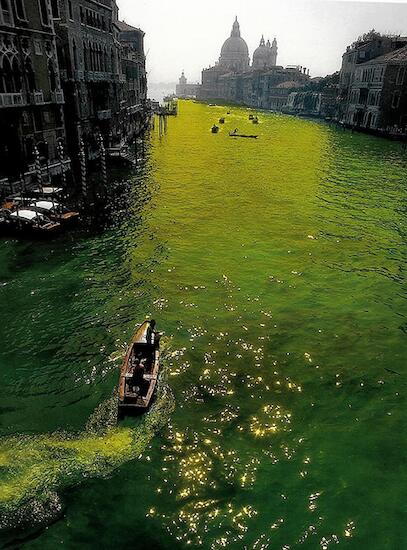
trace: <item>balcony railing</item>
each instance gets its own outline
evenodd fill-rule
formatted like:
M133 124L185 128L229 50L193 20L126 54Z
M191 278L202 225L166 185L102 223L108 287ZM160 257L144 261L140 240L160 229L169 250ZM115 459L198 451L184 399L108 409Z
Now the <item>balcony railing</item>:
M85 74L85 79L89 81L110 81L114 79L114 75L113 74L108 72L94 71L86 71Z
M107 120L111 119L112 115L112 113L110 109L106 110L103 110L97 111L97 118L100 120Z
M43 104L44 102L44 95L42 91L37 91L32 93L31 94L31 99L32 103L37 104Z
M17 107L26 104L26 102L22 93L1 93L0 96L0 107Z
M64 95L62 90L51 91L51 99L54 103L63 104L64 102Z

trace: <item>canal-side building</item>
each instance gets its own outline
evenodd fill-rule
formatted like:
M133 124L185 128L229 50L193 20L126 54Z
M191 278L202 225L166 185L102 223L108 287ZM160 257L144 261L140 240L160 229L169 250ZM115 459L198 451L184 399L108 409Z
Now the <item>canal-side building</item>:
M390 124L399 124L403 114L395 114L403 107L402 93L397 87L402 86L394 76L399 66L403 65L404 49L407 44L407 37L388 35L382 35L375 31L370 31L349 46L343 55L338 88L337 106L337 118L346 125L374 130L386 128ZM391 100L392 93L400 91L400 102ZM388 105L399 105L392 107Z
M97 156L97 133L101 133L107 147L114 147L133 137L142 127L145 114L147 89L144 48L144 32L119 20L117 4L114 0L101 0L97 3L92 0L54 0L59 5L54 20L58 37L61 77L65 93L67 130L70 149L74 155L77 150L81 138L85 141L90 157Z
M121 49L121 74L124 75L124 80L122 92L122 99L120 105L120 140L127 141L139 134L146 122L147 111L147 83L146 62L144 50L144 38L145 34L142 30L117 19L115 24L119 31L118 37Z
M64 163L66 172L72 167L77 180L80 176L79 148L83 141L88 159L95 159L101 151L98 136L102 135L106 148L118 148L142 131L147 119L147 87L143 31L119 20L117 3L112 0L0 0L0 122L2 131L0 135L0 185L7 186L10 180L17 182L21 180L21 173L26 173L26 180L38 178L32 168L35 160L38 172L38 159L46 168L48 180L61 171Z
M344 120L346 124L362 128L390 132L407 132L407 45L359 65L355 71L353 80L349 88L349 95Z
M285 68L277 65L278 46L276 38L271 42L262 36L258 48L254 51L252 64L250 66L249 49L240 32L240 26L236 17L230 37L225 41L222 47L218 63L202 71L202 84L198 92L200 99L224 100L233 103L274 110L282 110L285 106L290 92L301 88L306 85L310 78L308 70L300 66L289 66Z
M0 183L27 180L34 174L35 150L38 149L40 163L47 172L58 171L58 142L65 143L64 117L63 113L64 97L62 90L58 63L56 39L51 4L46 0L39 0L35 2L24 0L2 0L0 6Z

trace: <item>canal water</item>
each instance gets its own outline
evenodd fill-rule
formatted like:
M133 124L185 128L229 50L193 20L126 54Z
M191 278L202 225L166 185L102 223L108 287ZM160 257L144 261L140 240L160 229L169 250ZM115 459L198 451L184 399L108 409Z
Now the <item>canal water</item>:
M102 232L75 231L50 242L0 241L0 497L1 545L36 549L73 548L127 548L167 550L176 548L233 549L400 549L405 545L406 341L406 192L407 155L400 144L342 130L326 124L270 113L259 113L260 125L252 126L245 108L208 106L184 100L178 117L169 120L167 135L160 137L157 128L146 141L145 159L137 172L122 183L113 175L111 185L121 189L111 207L111 221ZM164 375L153 410L146 418L115 423L115 394L121 357L136 326L146 316L154 316L163 332ZM228 132L234 129L259 135L258 140L230 138ZM211 134L210 127L223 115L227 119L219 134Z

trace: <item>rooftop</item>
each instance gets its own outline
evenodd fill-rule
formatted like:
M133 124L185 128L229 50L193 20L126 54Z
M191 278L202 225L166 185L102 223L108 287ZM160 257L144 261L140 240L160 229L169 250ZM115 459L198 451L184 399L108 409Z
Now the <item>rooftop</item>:
M116 21L116 25L122 33L123 32L131 32L135 31L139 32L143 32L141 29L134 27L128 24L124 21Z
M393 51L375 58L368 61L360 65L369 65L381 63L385 63L389 64L390 63L396 64L401 63L407 63L407 45Z

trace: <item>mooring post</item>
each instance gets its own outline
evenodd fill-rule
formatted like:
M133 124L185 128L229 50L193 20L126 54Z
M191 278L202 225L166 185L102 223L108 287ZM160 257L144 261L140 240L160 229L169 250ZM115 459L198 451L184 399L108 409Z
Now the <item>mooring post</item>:
M79 145L79 159L80 163L81 181L81 187L83 199L83 203L86 204L87 200L87 177L86 160L85 147L84 143L83 138L80 138Z
M33 150L36 179L39 187L43 192L42 171L40 160L40 156L39 151L37 145L34 145Z
M106 155L106 150L105 148L103 136L101 132L98 133L98 138L100 161L100 167L102 179L103 191L103 195L106 196L107 190L107 178Z

